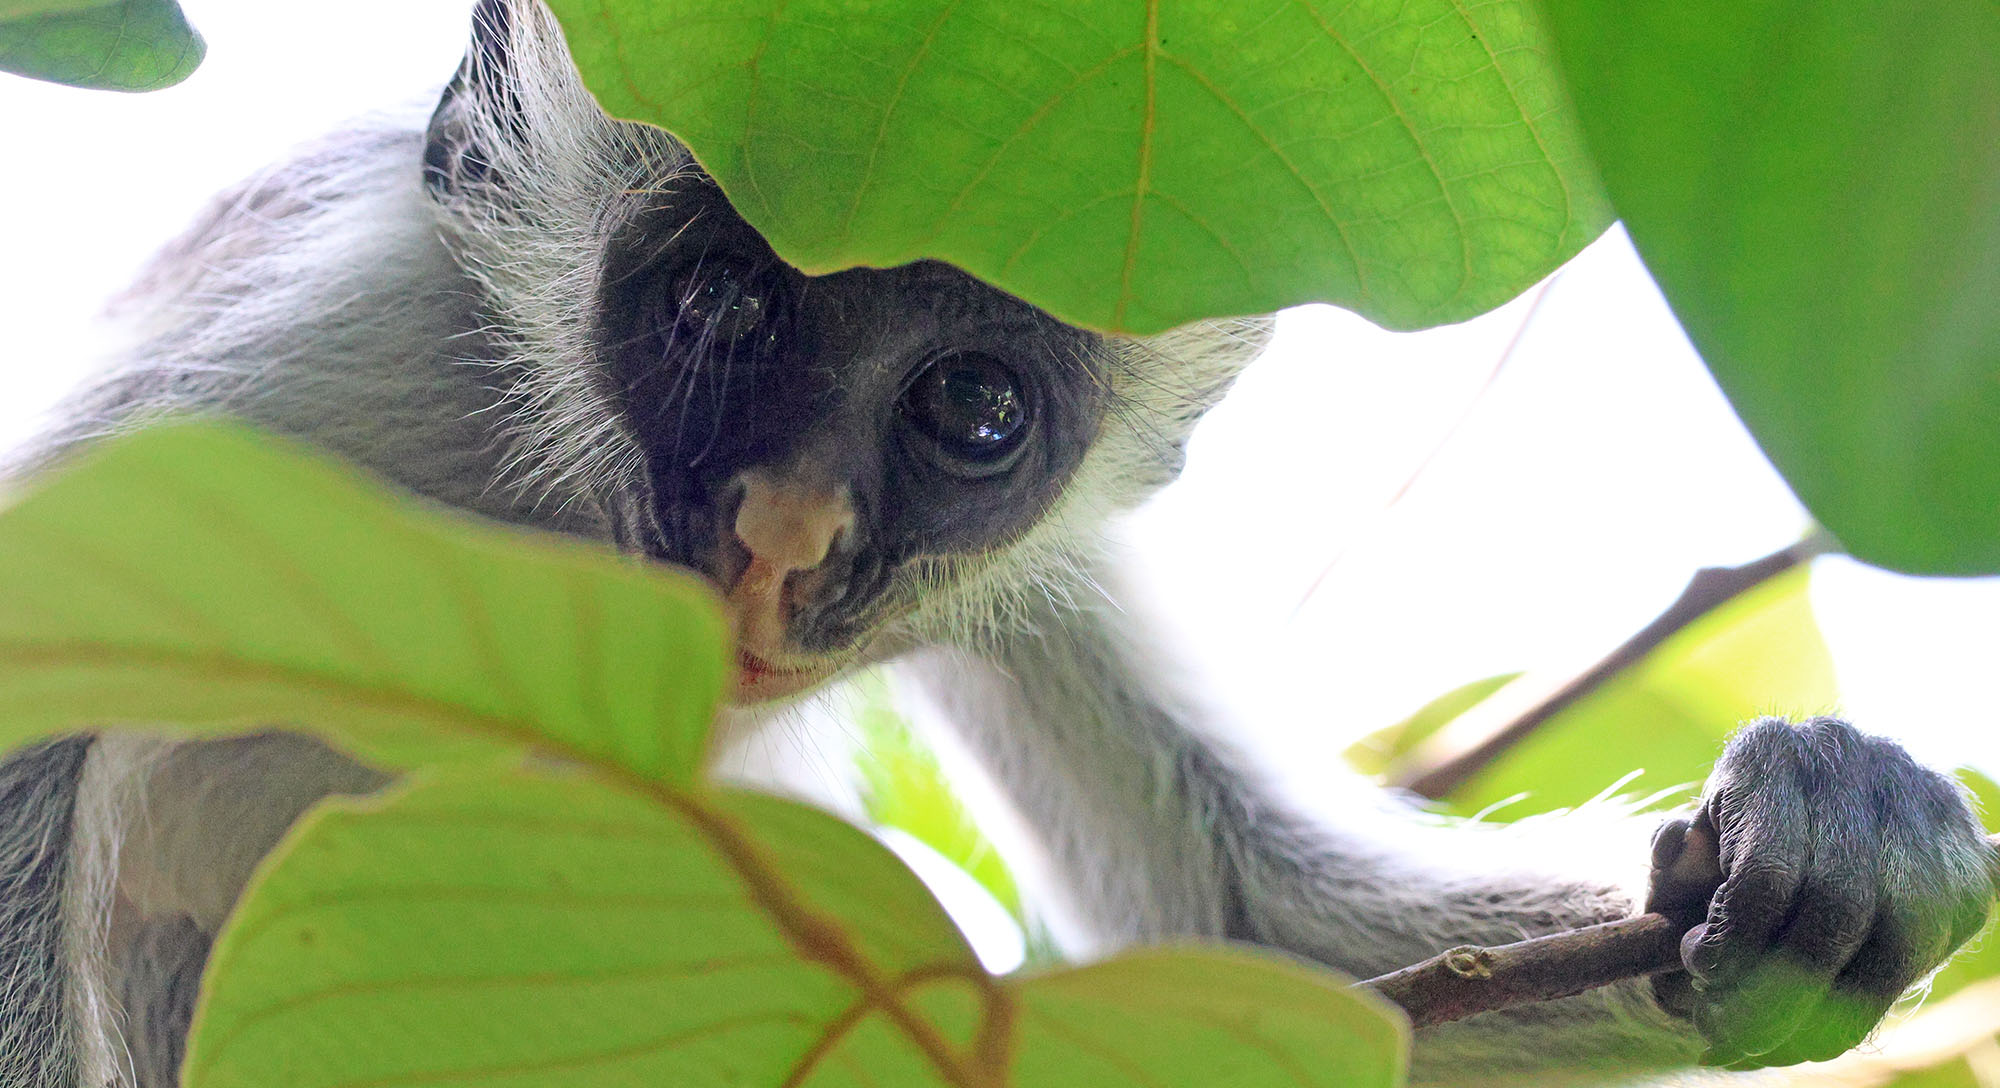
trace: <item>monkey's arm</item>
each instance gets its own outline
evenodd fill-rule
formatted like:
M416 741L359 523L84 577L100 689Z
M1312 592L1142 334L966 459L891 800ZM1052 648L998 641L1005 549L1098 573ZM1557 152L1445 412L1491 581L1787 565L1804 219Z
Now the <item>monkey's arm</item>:
M1609 806L1512 828L1447 823L1407 808L1337 767L1324 771L1329 803L1308 815L1192 726L1205 712L1178 696L1135 639L1124 611L1079 583L1049 597L1040 614L978 655L935 652L917 664L949 721L1036 833L1056 886L1091 928L1111 945L1186 935L1249 940L1317 960L1361 978L1379 974L1461 943L1499 943L1628 915L1640 908L1656 817L1627 817ZM1717 901L1711 921L1733 909L1739 934L1756 913L1842 914L1871 882L1925 888L1925 901L1956 920L1877 928L1913 947L1882 958L1869 1026L1897 993L1969 935L1986 895L1965 863L1977 856L1977 829L1948 790L1903 805L1896 797L1858 803L1849 787L1872 779L1923 795L1937 777L1910 762L1843 764L1845 782L1784 784L1776 726L1746 732L1719 767L1703 812L1722 812L1723 836L1740 853L1738 891ZM1558 1083L1560 1071L1601 1076L1690 1063L1708 1046L1726 1046L1733 1027L1715 1014L1756 995L1739 979L1717 979L1700 1007L1670 1014L1644 982L1624 983L1570 999L1487 1014L1419 1033L1415 1069L1419 1081ZM1841 858L1836 833L1878 843L1884 837L1841 826L1874 804L1886 833L1926 839L1879 855L1888 862L1868 871ZM1818 790L1833 818L1817 821L1744 816L1743 792L1763 788L1778 808ZM1756 936L1754 962L1775 962L1827 943L1805 933ZM1764 858L1800 877L1784 895L1759 886ZM1702 889L1688 924L1701 920L1709 889Z
M88 737L70 737L24 748L0 758L0 1085L69 1085L79 1077L74 1026L77 1008L87 999L67 971L74 943L67 935L66 890L79 879L69 846L80 778L90 743Z

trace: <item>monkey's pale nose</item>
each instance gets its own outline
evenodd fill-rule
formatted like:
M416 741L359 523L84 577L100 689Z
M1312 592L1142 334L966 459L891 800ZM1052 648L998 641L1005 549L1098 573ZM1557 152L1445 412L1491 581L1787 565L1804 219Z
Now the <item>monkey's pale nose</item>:
M820 486L779 478L760 470L752 470L738 477L744 492L734 520L734 533L748 554L748 563L727 595L741 646L764 653L783 647L790 608L786 592L787 579L793 573L813 570L822 564L843 533L851 531L856 521L853 506L845 486Z
M742 475L744 493L735 518L734 533L755 562L761 560L779 573L811 569L822 563L840 535L853 527L856 518L845 487L816 488L776 479L756 469Z

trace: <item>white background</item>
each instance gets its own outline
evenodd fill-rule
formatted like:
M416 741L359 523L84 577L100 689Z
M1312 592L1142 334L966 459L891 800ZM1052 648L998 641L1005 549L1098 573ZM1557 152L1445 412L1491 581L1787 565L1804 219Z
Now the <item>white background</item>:
M1570 264L1536 307L1532 295L1475 322L1421 334L1392 335L1325 307L1287 313L1278 343L1199 433L1187 477L1134 526L1177 623L1228 691L1262 711L1262 740L1292 763L1325 757L1357 732L1387 723L1460 682L1508 670L1557 668L1601 655L1666 606L1698 565L1742 562L1795 540L1807 519L1721 399L1619 231ZM0 445L27 432L37 411L75 379L95 307L212 192L342 120L373 109L420 102L448 77L462 48L466 5L458 0L356 0L336 5L184 0L211 45L208 62L186 85L144 97L85 92L0 76L0 329ZM1903 735L1930 758L2000 767L2000 721L1987 680L2000 657L1994 582L1916 581L1831 559L1816 565L1814 602L1838 662L1846 709L1871 729ZM1400 503L1389 501L1428 457L1430 464Z

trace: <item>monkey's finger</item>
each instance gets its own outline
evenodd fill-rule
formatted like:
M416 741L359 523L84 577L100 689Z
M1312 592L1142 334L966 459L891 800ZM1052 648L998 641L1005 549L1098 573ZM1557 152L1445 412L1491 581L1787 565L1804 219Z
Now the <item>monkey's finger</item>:
M1696 979L1698 989L1726 988L1765 958L1797 901L1810 858L1806 832L1811 820L1795 782L1783 782L1735 792L1719 800L1731 808L1713 821L1719 829L1720 861L1724 879L1709 905L1707 917L1696 938L1683 944L1683 960Z
M1691 921L1706 916L1708 903L1723 879L1717 855L1716 831L1703 813L1692 818L1680 817L1667 820L1656 831L1653 842L1646 911Z
M1701 1004L1708 1007L1704 1034L1714 1043L1750 1057L1780 1049L1798 1033L1877 926L1876 862L1880 835L1869 821L1858 817L1859 807L1837 806L1821 814L1823 822L1814 830L1821 848L1814 851L1807 874L1800 882L1791 916L1757 965L1739 983L1710 987Z

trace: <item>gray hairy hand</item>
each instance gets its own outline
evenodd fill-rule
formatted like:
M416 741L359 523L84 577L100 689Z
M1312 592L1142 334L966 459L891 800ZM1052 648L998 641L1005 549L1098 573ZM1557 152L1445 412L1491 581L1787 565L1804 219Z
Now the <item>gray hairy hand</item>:
M1797 724L1767 717L1734 736L1711 775L1696 814L1665 823L1654 840L1653 871L1647 906L1689 926L1680 948L1685 970L1654 976L1654 990L1663 1007L1691 1019L1707 1045L1703 1063L1746 1069L1834 1058L1865 1039L1900 995L1983 927L1993 894L1991 853L1976 818L1953 781L1917 763L1901 747L1829 717Z

